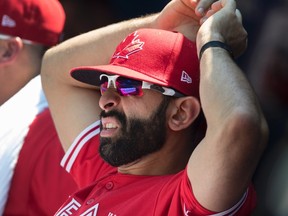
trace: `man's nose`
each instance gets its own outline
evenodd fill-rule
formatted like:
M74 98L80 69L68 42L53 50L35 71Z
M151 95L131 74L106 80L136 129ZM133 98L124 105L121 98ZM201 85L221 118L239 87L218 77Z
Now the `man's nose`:
M99 101L99 105L102 110L106 110L107 111L111 109L119 104L121 99L120 96L116 90L117 89L111 88L107 88L107 90L101 94L103 95L101 96Z

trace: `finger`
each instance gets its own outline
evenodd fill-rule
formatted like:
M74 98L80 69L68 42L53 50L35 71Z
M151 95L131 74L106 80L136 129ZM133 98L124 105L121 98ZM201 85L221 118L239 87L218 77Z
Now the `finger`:
M211 9L206 12L205 16L203 16L200 20L200 25L202 25L209 17L213 15L217 12L222 9L222 5L220 1L216 1L218 2L214 2L211 6Z
M235 11L236 9L236 1L234 0L221 0L222 7L224 7L231 10Z
M216 13L214 12L218 12L217 11L210 9L212 10L210 10L206 13L205 17L208 18L214 14Z
M216 0L199 0L198 4L197 4L195 13L199 16L204 16L207 11L208 11L211 6Z
M235 12L237 17L240 22L241 24L242 22L242 16L241 12L237 9L236 8L236 12Z
M200 25L201 25L208 19L205 15L205 17L202 17L200 20Z
M222 5L220 1L216 1L218 2L214 2L211 7L211 9L215 11L219 11L222 7Z
M200 25L201 25L211 16L216 12L212 10L209 10L206 14L205 16L200 19Z

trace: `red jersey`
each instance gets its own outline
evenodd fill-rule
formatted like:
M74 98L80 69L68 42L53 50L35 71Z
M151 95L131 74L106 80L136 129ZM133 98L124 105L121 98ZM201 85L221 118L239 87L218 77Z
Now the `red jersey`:
M56 214L56 216L72 215L115 216L125 215L150 216L178 216L182 215L186 216L195 215L213 215L217 216L232 215L240 215L247 216L255 206L255 192L252 187L249 188L238 203L230 209L224 212L218 213L210 211L202 207L197 201L193 194L192 186L190 184L186 170L184 170L176 174L161 176L146 176L128 175L117 173L116 169L109 166L102 160L98 152L99 140L99 122L96 122L81 133L76 139L62 161L62 166L73 175L78 183L86 184L94 178L95 182L89 186L77 192L69 198Z
M68 197L72 193L78 188L71 177L60 165L60 161L64 155L64 151L57 136L49 110L46 109L39 114L38 114L30 126L27 136L25 137L23 145L20 151L12 180L7 202L3 215L17 215L36 216L53 215Z

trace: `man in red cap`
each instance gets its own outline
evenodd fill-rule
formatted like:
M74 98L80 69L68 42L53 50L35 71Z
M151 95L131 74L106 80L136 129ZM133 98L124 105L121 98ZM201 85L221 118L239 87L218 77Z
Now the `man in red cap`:
M57 44L61 36L65 19L64 11L58 1L52 0L0 0L0 52L1 56L0 67L0 117L1 121L0 126L0 213L6 215L52 215L63 201L77 187L70 177L59 168L60 160L64 153L57 136L42 90L39 75L42 56L46 48ZM171 13L166 13L162 16L152 16L114 25L114 37L118 36L118 32L131 32L141 25L148 26L153 22L155 17L167 19L174 15L173 8ZM201 0L198 4L199 9L198 14L210 6L211 0ZM95 179L92 174L83 181L77 182L79 186L89 184ZM87 58L88 63L92 60ZM161 21L162 25L166 23Z
M64 154L63 150L59 143L43 92L38 74L39 74L42 56L46 48L56 45L61 38L65 17L64 11L58 1L52 0L0 0L0 106L0 165L0 214L9 215L52 215L67 196L74 191L77 187L69 175L62 171L63 169L59 167L60 161ZM130 32L136 29L138 25L149 26L156 16L151 16L147 18L134 20L130 22L117 24L114 29L115 33L123 31ZM212 1L201 0L198 5L200 15L202 10L209 7ZM83 182L77 182L80 186L91 183L95 178L85 178Z
M58 133L64 147L67 151L61 163L64 168L73 175L78 183L84 185L92 179L94 183L73 194L55 215L142 215L170 216L189 215L250 215L255 205L255 192L251 184L251 179L265 146L267 135L267 126L253 90L233 58L245 51L247 34L242 25L241 16L234 0L222 0L214 3L204 17L200 21L195 14L195 1L183 0L175 0L170 2L158 16L154 17L149 27L137 24L138 29L125 37L129 30L118 29L115 25L105 27L74 38L47 52L44 58L41 74L43 85ZM202 113L208 125L204 135L198 132L203 132ZM117 47L113 54L113 47ZM167 30L156 29L161 27Z
M65 13L58 0L0 0L0 215L50 215L55 212L70 193L74 191L77 187L73 179L58 165L64 154L53 124L42 89L39 73L43 54L47 48L55 45L60 41L65 21Z

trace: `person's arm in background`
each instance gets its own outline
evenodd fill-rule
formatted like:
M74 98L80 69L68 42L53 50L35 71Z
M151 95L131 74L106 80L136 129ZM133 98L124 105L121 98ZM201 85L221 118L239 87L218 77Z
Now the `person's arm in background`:
M168 30L175 30L185 32L187 37L193 40L196 40L196 34L199 28L199 22L200 16L199 12L195 12L196 3L198 8L206 11L214 0L172 0L160 13L141 18L138 18L111 25L89 32L68 40L46 52L43 62L41 73L43 86L49 105L60 139L65 150L67 150L77 135L85 128L99 118L100 109L98 104L99 98L99 91L95 91L91 86L85 85L72 79L68 72L74 67L88 65L94 65L107 64L112 54L118 43L130 33L139 28L160 28Z
M234 61L229 52L222 48L218 47L210 47L204 51L200 63L200 98L202 107L207 123L207 129L205 137L196 148L191 157L188 164L188 175L193 188L193 192L198 201L206 208L213 211L223 211L229 209L241 200L250 183L260 157L264 149L267 138L267 125L259 105L255 94L244 74ZM222 0L213 4L212 9L207 16L209 17L200 27L197 37L197 49L199 53L203 45L210 41L220 41L225 43L230 46L235 56L239 56L246 48L246 41L247 33L242 25L241 14L236 8L236 2L233 0Z

